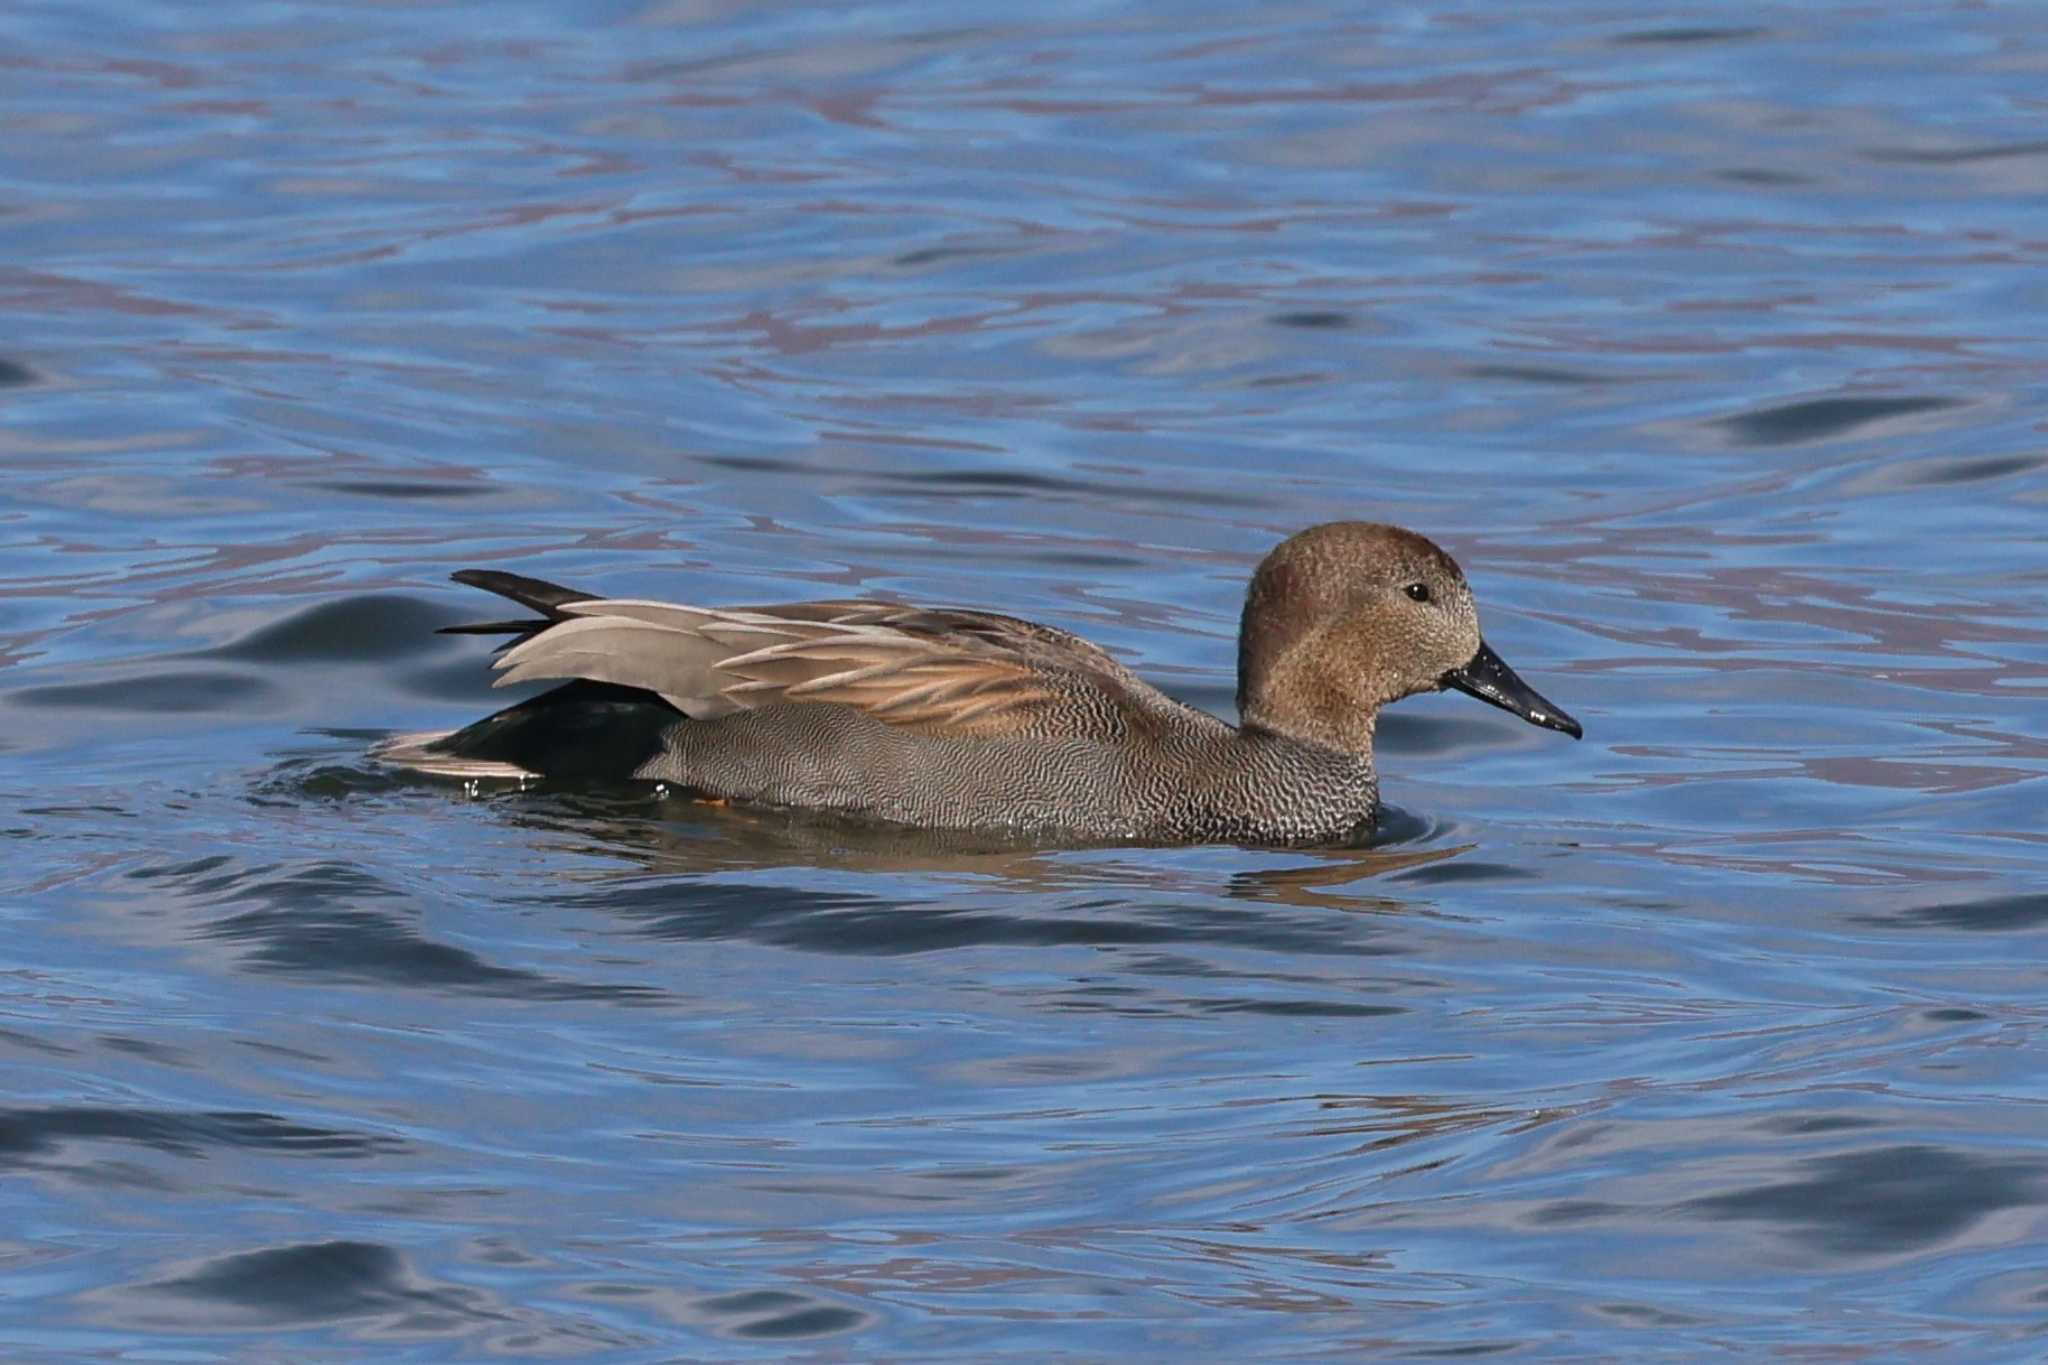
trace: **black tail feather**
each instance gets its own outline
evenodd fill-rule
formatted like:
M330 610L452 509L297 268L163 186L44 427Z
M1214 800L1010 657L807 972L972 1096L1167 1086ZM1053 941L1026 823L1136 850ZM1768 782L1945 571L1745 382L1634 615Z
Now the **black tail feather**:
M531 618L527 619L452 625L438 628L436 634L481 634L485 635L512 634L524 635L538 632L554 624L554 620Z
M454 625L440 628L438 634L510 635L518 637L503 647L510 647L566 618L562 606L592 599L594 595L577 591L550 582L499 570L465 569L451 575L453 581L494 593L541 613L541 619L525 619Z
M465 569L451 575L452 580L502 596L544 614L551 619L561 619L560 607L571 603L592 600L596 595L570 589L550 582L499 570Z

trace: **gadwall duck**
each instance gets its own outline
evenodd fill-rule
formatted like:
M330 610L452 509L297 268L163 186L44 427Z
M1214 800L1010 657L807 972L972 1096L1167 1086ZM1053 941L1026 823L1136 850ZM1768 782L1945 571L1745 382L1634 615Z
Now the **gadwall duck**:
M1093 644L1065 631L989 612L846 600L721 609L595 596L507 572L465 569L453 579L506 597L536 613L535 618L450 627L451 632L513 635L496 660L497 684L572 680L457 731L399 737L379 747L379 758L423 772L465 778L634 779L666 783L702 797L823 810L929 828L1004 830L1036 838L1290 845L1344 840L1370 832L1378 803L1372 748L1378 709L1407 695L1451 687L1577 739L1582 727L1526 684L1482 641L1471 591L1454 560L1424 536L1390 525L1344 522L1314 526L1278 544L1255 570L1244 607L1238 647L1238 727L1158 692Z

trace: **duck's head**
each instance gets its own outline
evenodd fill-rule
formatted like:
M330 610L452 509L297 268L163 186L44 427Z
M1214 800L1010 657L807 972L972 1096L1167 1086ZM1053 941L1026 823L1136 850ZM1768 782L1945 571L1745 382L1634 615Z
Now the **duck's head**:
M1522 681L1483 641L1470 588L1456 562L1433 542L1402 527L1339 521L1311 527L1280 543L1259 565L1248 591L1240 632L1238 706L1245 725L1342 750L1369 754L1378 708L1415 693L1453 687L1547 728L1581 737L1581 725Z

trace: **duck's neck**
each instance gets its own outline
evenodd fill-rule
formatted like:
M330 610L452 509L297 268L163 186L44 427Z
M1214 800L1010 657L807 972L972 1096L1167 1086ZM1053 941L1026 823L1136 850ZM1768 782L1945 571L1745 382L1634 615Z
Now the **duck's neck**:
M1238 705L1243 727L1266 732L1371 763L1378 706L1361 703L1360 697L1389 695L1379 678L1360 673L1329 639L1289 641L1278 634L1290 624L1286 614L1261 609L1260 583L1255 582L1240 631Z
M1368 766L1372 764L1377 713L1373 708L1359 708L1354 702L1314 707L1289 706L1284 713L1262 705L1253 698L1242 707L1241 726L1246 733L1265 733L1360 760Z

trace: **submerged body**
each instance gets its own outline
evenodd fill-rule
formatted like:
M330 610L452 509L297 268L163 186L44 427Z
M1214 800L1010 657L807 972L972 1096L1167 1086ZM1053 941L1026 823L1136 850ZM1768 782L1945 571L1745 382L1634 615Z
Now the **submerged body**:
M456 575L535 609L539 618L454 629L517 636L497 661L501 683L551 677L573 681L453 733L400 738L379 750L384 760L444 776L621 778L667 782L705 796L840 813L929 828L1004 830L1039 837L1173 842L1320 843L1370 832L1378 801L1371 742L1378 706L1412 693L1451 685L1575 737L1579 726L1527 687L1482 642L1464 577L1444 552L1415 533L1373 524L1333 523L1303 532L1274 549L1254 575L1240 635L1239 728L1163 695L1077 635L990 613L837 601L722 610L597 597L491 570Z

